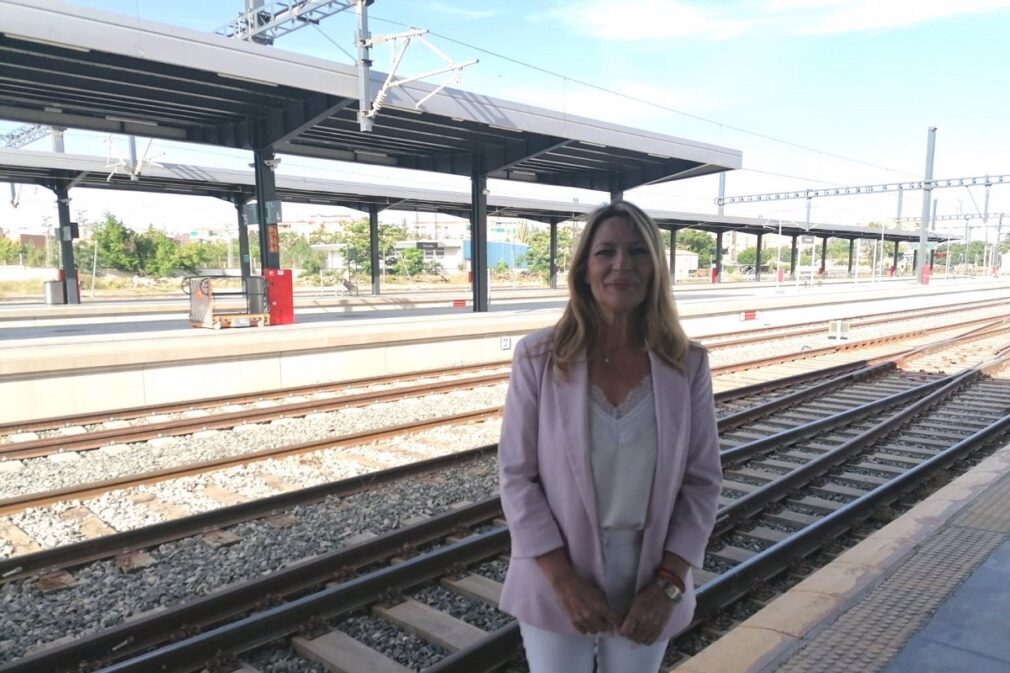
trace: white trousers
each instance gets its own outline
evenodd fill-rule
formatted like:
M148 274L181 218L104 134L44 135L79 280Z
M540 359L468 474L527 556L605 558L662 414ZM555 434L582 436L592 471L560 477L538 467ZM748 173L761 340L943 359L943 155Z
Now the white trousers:
M544 630L525 623L519 623L530 673L646 673L657 673L669 640L662 640L648 646L635 643L617 634L603 635L570 635ZM634 596L641 545L641 531L603 531L603 541L606 586L601 587L612 609L622 615L626 613Z

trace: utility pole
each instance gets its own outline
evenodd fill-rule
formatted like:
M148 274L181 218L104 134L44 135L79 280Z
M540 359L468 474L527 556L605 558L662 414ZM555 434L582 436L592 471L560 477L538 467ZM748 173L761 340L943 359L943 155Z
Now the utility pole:
M923 184L923 198L922 213L920 223L920 234L916 267L916 276L920 284L928 284L928 266L927 261L928 231L933 184L933 171L936 134L937 127L930 127L928 131L928 141L926 163Z

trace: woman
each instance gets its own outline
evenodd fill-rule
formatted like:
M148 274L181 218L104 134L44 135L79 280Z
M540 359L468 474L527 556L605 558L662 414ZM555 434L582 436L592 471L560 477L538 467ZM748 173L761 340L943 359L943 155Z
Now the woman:
M676 314L659 229L648 215L628 202L615 202L591 214L569 271L570 302L556 327L528 335L516 346L499 447L501 499L511 534L511 559L499 605L519 620L531 673L591 673L597 657L599 673L658 671L668 639L691 623L695 602L690 567L701 567L716 510L722 475L707 353L687 339Z

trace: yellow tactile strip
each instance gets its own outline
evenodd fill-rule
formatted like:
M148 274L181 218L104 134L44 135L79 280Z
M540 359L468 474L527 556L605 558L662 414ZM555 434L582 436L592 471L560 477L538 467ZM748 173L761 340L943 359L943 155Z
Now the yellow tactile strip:
M815 573L694 657L675 669L677 673L770 673L777 670L788 658L817 637L820 632L882 583L921 547L926 547L942 527L950 525L955 518L977 502L984 507L992 490L1010 488L1010 445L1008 445L910 510L906 514L839 556L835 561ZM1006 539L1003 534L966 529L965 534L987 535L994 539ZM869 649L864 643L858 650ZM829 668L825 671L843 670Z
M887 579L820 633L784 664L777 668L777 673L878 673L897 655L908 640L923 627L948 596L994 551L1007 539L1007 535L960 527L948 527L929 540L906 562Z
M1010 480L1005 480L1004 482L987 490L969 509L957 517L954 521L954 525L1001 533L1010 534Z

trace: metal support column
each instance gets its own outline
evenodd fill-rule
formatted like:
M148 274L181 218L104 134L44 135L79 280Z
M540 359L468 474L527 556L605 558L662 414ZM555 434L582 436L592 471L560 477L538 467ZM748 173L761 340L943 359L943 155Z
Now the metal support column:
M381 290L381 280L378 215L378 205L370 203L368 212L369 218L369 252L372 295L379 295Z
M670 279L672 285L676 280L676 260L677 238L677 234L678 230L674 228L671 228L669 261L670 271Z
M473 298L473 311L478 312L487 312L489 308L488 295L487 234L487 175L483 171L482 157L474 152L472 157L470 230L471 236L471 267Z
M755 281L761 281L762 252L762 246L763 234L757 234L756 250L755 273Z
M558 271L557 258L558 226L560 218L551 217L549 221L550 240L549 249L549 285L550 289L557 289L557 275Z
M719 172L719 197L717 202L718 204L718 215L721 216L724 214L724 202L726 186L726 172Z
M1000 251L1000 240L1004 214L1000 213L998 220L995 240L994 245L994 253L993 268L994 274L997 273L1002 266L1002 254Z
M828 237L822 237L821 256L820 274L823 276L826 274L826 265L827 253Z
M854 254L856 242L856 239L851 239L850 241L848 254L847 273L847 277L853 277L854 258Z
M280 245L276 212L268 207L268 203L277 201L275 177L272 165L274 161L274 153L272 147L254 150L254 164L256 196L256 206L259 234L261 270L280 268Z
M51 135L53 152L60 153L64 153L65 151L64 136L65 128L61 127L51 127Z
M894 271L896 277L897 275L897 268L899 257L899 245L900 245L898 241L894 241L894 245L893 260L892 264Z
M241 273L241 277L244 279L251 276L251 259L249 246L248 227L244 217L244 209L246 197L242 195L237 195L232 198L237 212L238 224L238 234L239 258ZM227 244L230 246L230 238Z
M79 304L80 300L73 246L73 239L77 237L71 218L69 205L70 201L68 190L64 188L56 190L59 226L56 231L56 239L59 243L60 249L60 260L64 286L65 304Z
M794 234L791 238L790 275L791 280L796 280L796 272L798 261L798 236Z
M623 200L624 196L623 189L621 186L619 176L615 174L611 174L610 179L610 201L613 202Z
M715 260L716 266L716 275L715 279L717 283L720 283L722 279L722 257L723 231L718 231L716 237L716 256Z
M936 134L936 127L930 127L928 133L928 142L926 164L923 185L923 198L922 213L920 223L920 231L916 269L916 277L919 283L929 282L926 273L926 252L928 245L928 229L930 218L930 211L933 183L933 170Z

